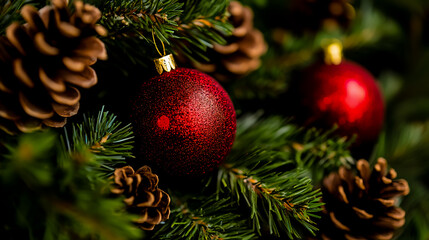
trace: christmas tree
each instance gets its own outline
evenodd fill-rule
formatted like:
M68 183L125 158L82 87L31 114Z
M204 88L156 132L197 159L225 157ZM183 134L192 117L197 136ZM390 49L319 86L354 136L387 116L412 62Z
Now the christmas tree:
M429 131L428 67L429 63L429 2L416 0L379 1L363 0L258 0L238 1L216 0L108 0L0 0L0 187L1 191L0 239L425 239L429 239L429 187L427 183Z

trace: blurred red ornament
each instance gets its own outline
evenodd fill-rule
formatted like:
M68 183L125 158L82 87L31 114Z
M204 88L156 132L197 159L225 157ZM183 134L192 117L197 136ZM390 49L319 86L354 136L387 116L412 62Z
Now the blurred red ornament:
M172 176L199 176L211 171L219 165L225 159L231 148L235 137L236 129L236 117L233 105L226 91L211 77L199 71L185 68L179 68L170 72L166 72L143 83L133 101L133 111L132 115L140 151L143 157L152 162Z
M337 64L331 64L319 63L312 66L307 70L304 79L299 84L299 91L303 109L298 110L302 113L306 114L307 123L315 123L329 128L337 123L339 133L343 135L350 136L357 134L357 144L374 141L378 136L382 128L384 115L384 106L381 93L372 75L366 70L358 64L344 60Z

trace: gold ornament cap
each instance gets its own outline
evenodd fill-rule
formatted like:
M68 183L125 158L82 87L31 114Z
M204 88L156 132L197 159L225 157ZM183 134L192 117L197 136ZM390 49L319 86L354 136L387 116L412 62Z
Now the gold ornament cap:
M324 52L324 60L325 64L330 65L338 65L342 62L343 54L343 48L342 44L339 40L335 39L331 39L322 44L322 45Z
M169 72L177 68L174 58L172 54L168 54L160 58L154 59L155 66L157 71L160 75L165 71L165 72Z

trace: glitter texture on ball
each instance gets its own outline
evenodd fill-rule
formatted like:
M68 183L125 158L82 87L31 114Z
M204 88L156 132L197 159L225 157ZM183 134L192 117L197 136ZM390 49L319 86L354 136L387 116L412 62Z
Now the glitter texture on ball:
M193 69L179 68L170 72L166 72L143 83L132 101L132 116L140 155L148 161L155 164L169 174L173 176L200 176L213 170L225 159L231 148L234 141L236 130L236 114L232 103L227 93L212 77Z

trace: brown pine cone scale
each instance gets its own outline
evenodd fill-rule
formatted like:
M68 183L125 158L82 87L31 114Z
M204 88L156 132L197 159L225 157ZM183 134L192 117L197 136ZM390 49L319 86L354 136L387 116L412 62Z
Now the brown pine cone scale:
M97 83L97 77L95 71L90 67L99 59L106 59L107 55L104 45L95 35L105 35L107 31L101 26L95 24L101 18L101 13L97 8L79 1L74 1L75 9L74 13L69 12L67 0L53 0L51 6L47 6L38 11L32 5L26 5L20 10L26 24L12 23L6 30L6 36L0 38L0 115L2 128L13 125L7 122L12 121L19 131L28 132L40 128L44 125L52 127L62 127L66 123L66 119L76 114L79 108L80 93L78 88L89 88Z
M320 224L320 237L324 239L391 239L394 235L395 231L404 225L405 221L405 211L396 206L398 197L407 195L409 192L409 187L407 181L402 179L396 181L397 173L392 169L388 170L387 161L380 157L371 172L369 164L366 160L359 160L356 165L358 173L354 174L351 170L341 167L338 172L332 173L323 180L323 199L326 204L324 208L324 215Z
M169 203L170 205L170 198L167 193L158 188L159 179L157 175L152 173L151 169L147 166L143 166L135 172L133 168L129 166L116 169L113 176L114 186L111 190L112 193L116 195L121 195L125 196L124 202L129 212L139 215L139 218L133 221L144 230L153 230L155 226L169 218L170 210Z

